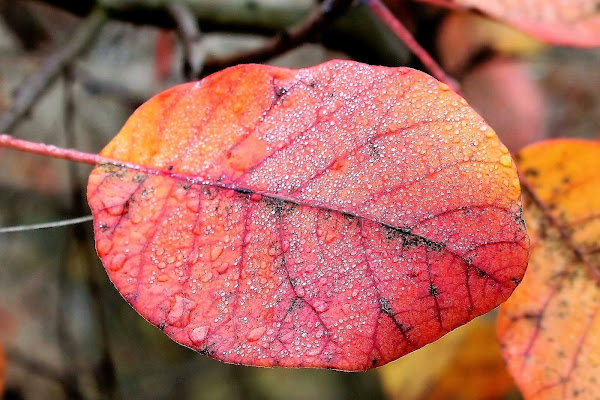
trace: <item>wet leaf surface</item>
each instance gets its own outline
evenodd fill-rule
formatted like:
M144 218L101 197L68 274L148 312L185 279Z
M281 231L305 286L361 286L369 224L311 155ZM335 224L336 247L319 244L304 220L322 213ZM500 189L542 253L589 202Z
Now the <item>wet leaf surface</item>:
M527 399L598 399L600 370L600 289L598 277L600 262L600 178L597 173L600 159L599 143L574 140L558 140L540 143L524 149L518 156L519 166L529 190L524 190L525 217L531 238L531 251L529 268L522 283L507 303L501 306L498 328L504 356L514 377Z
M559 45L589 47L600 46L600 0L442 0L450 5L478 10L495 18L515 26L547 42Z
M179 343L222 361L262 366L315 367L362 370L387 363L434 340L504 301L519 281L527 264L528 240L521 217L519 181L507 149L466 102L431 77L415 70L374 67L350 61L336 61L301 70L252 65L232 68L195 83L178 86L154 97L135 112L118 136L100 154L144 166L140 170L101 164L90 174L87 196L93 213L97 251L118 291L141 315Z

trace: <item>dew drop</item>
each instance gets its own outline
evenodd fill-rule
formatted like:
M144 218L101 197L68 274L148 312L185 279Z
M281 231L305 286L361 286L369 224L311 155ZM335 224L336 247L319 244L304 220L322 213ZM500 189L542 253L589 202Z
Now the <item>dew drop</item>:
M110 267L111 270L114 271L120 270L123 266L127 258L124 254L117 254L112 260Z
M221 246L213 246L210 253L210 260L213 261L217 260L222 253L223 251L223 247Z
M208 326L201 326L195 328L191 330L189 334L191 341L195 344L199 344L203 342L207 337L208 336L209 328Z
M194 213L198 211L199 200L197 199L190 199L186 204L187 207L189 211Z
M330 243L337 238L337 235L335 233L331 232L326 234L324 239L325 243Z
M159 275L157 279L160 282L166 282L168 280L168 276L166 275Z
M250 200L253 201L257 202L261 200L262 199L262 195L255 193L254 193L250 196Z
M266 331L266 327L258 327L253 329L252 329L247 336L248 341L253 342L258 340L263 336Z
M512 160L510 156L505 154L506 155L501 156L500 159L500 164L501 164L506 167L511 167L512 165Z
M209 282L211 279L213 274L210 272L208 272L202 276L201 281L204 283Z
M327 303L323 302L324 301L317 300L314 305L314 307L316 311L321 313L326 311L328 310L328 306Z
M231 264L225 263L224 263L217 267L217 272L222 275L223 274L229 269L230 265Z
M96 244L97 254L98 252L99 257L103 257L107 254L109 253L112 248L112 241L108 239L100 239Z

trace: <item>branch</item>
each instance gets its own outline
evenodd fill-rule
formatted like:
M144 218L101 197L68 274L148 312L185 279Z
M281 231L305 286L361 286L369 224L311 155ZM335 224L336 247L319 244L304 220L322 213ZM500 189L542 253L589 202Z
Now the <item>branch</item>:
M111 81L96 77L86 69L78 65L73 65L73 71L74 79L88 92L91 94L105 96L113 98L121 102L125 105L134 109L138 107L154 94L148 90L148 93L139 93L116 82Z
M454 79L447 75L443 69L415 39L408 29L400 22L380 0L367 0L370 8L374 13L380 17L383 22L387 24L392 31L402 40L421 61L426 68L431 72L433 76L450 87L456 93L461 94L459 85Z
M175 2L171 0L77 0L38 0L38 1L53 5L80 16L87 16L95 7L99 7L106 11L110 18L137 24L148 25L164 28L175 28L176 24L166 8L175 3L186 6L204 28L234 31L240 31L271 34L296 23L309 13L312 2L307 0L302 1L242 0L179 0Z
M199 76L205 60L206 52L202 40L202 35L196 19L192 14L188 7L182 4L174 4L169 7L169 11L173 18L177 23L179 36L182 43L184 60L183 65L183 73L185 78L189 81Z
M39 22L35 15L31 13L27 6L24 2L19 2L7 0L0 0L0 18L6 26L11 31L26 50L32 50L37 48L40 44L49 39L47 31Z
M312 39L327 28L339 17L345 13L354 0L325 0L322 4L310 13L305 19L295 26L273 38L262 47L258 49L219 60L212 61L206 64L205 69L207 73L213 72L224 68L242 63L253 63L262 62L281 54L298 46Z
M28 78L20 85L12 106L7 112L0 116L0 131L9 131L24 117L31 108L40 98L47 88L57 79L64 67L85 50L100 30L106 19L105 13L99 10L95 10L86 19L73 35L71 41L45 61L39 71Z
M15 349L8 348L6 351L7 358L9 359L9 363L13 363L18 366L25 369L34 374L54 381L61 384L66 394L72 398L81 398L82 396L79 388L73 385L67 378L64 373L61 372L54 367L38 360L32 359Z

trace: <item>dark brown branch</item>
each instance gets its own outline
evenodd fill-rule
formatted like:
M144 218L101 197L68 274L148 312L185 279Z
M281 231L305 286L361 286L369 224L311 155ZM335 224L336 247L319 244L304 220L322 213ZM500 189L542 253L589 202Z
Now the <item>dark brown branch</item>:
M403 40L404 42L419 59L432 75L440 81L444 83L457 93L461 95L459 83L451 77L447 75L443 69L431 56L416 40L412 34L402 23L380 0L367 0L367 4L375 14L379 16L399 38Z
M34 14L32 14L25 3L12 0L0 0L0 18L11 31L26 50L32 50L37 48L40 44L49 39L47 31L39 22Z
M105 10L110 18L135 24L148 25L171 29L176 28L176 24L166 8L173 3L186 5L205 30L212 30L247 32L263 34L272 34L296 23L309 13L310 9L305 2L298 2L294 1L282 2L255 0L179 0L175 2L171 0L130 0L126 1L110 0L37 0L61 8L76 15L87 16L94 8L99 7Z
M0 131L9 131L24 117L45 91L58 77L66 65L70 63L80 54L85 51L94 38L98 33L106 19L105 13L98 9L90 14L73 35L71 40L50 57L46 61L38 71L24 81L19 87L11 108L7 112L0 116Z
M69 398L82 398L81 393L77 387L73 385L61 371L53 366L39 360L32 359L18 350L11 348L6 349L6 354L10 364L13 364L22 368L34 374L56 382L61 385Z
M92 311L99 328L98 343L100 354L100 361L94 369L94 374L99 392L105 394L104 398L114 399L118 398L116 370L110 350L110 341L103 300L100 286L94 274L94 268L96 264L93 251L89 246L91 233L82 225L72 225L69 230L71 236L77 247L81 248L85 257L84 261L87 267L86 283L92 300ZM77 137L75 129L75 102L73 90L73 79L72 68L68 67L65 69L64 110L64 130L67 147L77 147ZM78 170L80 164L72 163L69 166L69 178L71 190L71 214L85 214L89 210L85 203L85 186L80 180Z
M205 51L202 40L202 35L196 19L192 14L188 7L183 4L174 4L169 6L169 11L173 18L176 22L178 27L178 32L183 49L183 74L187 81L192 80L196 77L199 76L205 60Z
M148 93L139 93L118 83L97 77L84 68L76 64L73 68L73 74L75 81L81 85L88 93L96 95L111 97L121 102L125 105L134 109L138 107L154 94L148 90Z
M262 62L281 54L311 40L312 39L331 25L335 20L346 12L354 0L325 0L322 4L310 13L305 19L295 26L271 39L267 44L258 49L226 58L209 62L205 64L205 73L209 73L223 69L227 67L242 63L251 63Z

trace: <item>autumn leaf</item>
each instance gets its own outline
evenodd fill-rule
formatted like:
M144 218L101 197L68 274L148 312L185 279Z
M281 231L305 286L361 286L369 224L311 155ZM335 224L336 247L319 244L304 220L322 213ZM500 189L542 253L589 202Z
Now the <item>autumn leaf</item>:
M446 4L453 7L462 7L468 9L475 9L502 21L506 22L540 39L552 44L582 47L591 47L600 46L600 0L580 0L576 1L550 0L517 1L513 0L435 0L436 4ZM428 2L432 0L418 0Z
M435 400L439 399L474 400L506 399L508 395L517 392L515 384L508 372L501 354L496 335L496 321L493 316L487 315L476 319L464 326L457 329L435 342L377 370L388 400Z
M5 371L5 358L2 344L0 341L0 397L4 392Z
M597 172L600 165L600 144L578 140L557 140L540 143L527 148L518 154L519 166L527 189L524 193L525 216L531 237L530 267L522 283L508 302L501 306L498 327L499 336L511 373L521 388L526 399L597 399L600 373L600 292L599 280L600 200L600 177Z
M311 68L297 70L255 65L236 66L198 82L177 86L158 95L140 107L100 155L140 165L139 169L101 164L89 175L88 198L93 213L97 250L113 283L128 302L143 316L177 342L225 362L267 366L310 367L363 370L389 362L432 341L506 300L520 279L527 263L528 241L521 215L519 181L507 149L478 115L457 94L424 73L404 68L375 67L349 61L334 61Z

